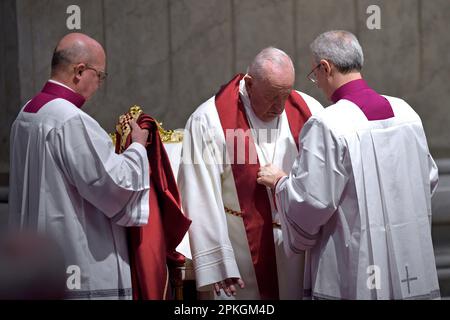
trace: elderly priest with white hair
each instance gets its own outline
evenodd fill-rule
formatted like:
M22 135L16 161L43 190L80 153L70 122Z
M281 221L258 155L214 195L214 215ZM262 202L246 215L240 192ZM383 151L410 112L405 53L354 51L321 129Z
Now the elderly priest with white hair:
M302 126L311 115L324 109L314 98L293 89L295 74L293 63L287 54L277 48L266 48L259 53L249 67L247 74L238 74L215 95L199 107L188 120L183 145L183 157L178 177L178 181L186 214L193 221L189 232L197 285L200 291L219 294L218 298L249 299L301 299L304 260L302 254L286 257L283 250L284 236L279 226L280 221L269 190L257 184L255 179L260 165L275 163L289 171L298 153L297 141Z
M362 79L363 52L355 36L347 31L331 31L320 35L312 44L313 68L310 77L334 104L310 118L303 128L300 139L301 149L289 176L272 165L262 167L258 173L258 182L275 189L276 203L282 219L282 227L287 240L284 247L291 254L308 249L304 288L309 289L308 295L318 299L436 299L440 295L431 235L431 197L437 185L438 177L437 168L430 154L420 118L404 100L378 94Z

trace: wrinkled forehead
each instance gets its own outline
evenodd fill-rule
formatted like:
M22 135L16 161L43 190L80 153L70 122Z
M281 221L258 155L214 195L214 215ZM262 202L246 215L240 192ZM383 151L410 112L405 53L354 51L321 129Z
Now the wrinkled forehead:
M269 78L262 80L259 86L264 93L265 96L283 96L289 94L293 88L294 83L294 79L288 75L274 78Z
M293 69L289 65L284 67L278 67L271 68L270 72L266 73L266 77L264 77L264 82L269 86L282 89L285 88L292 88L294 84L295 78L295 74Z

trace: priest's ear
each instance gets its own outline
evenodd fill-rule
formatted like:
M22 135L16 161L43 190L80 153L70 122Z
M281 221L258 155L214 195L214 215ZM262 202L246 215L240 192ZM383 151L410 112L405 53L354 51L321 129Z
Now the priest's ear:
M321 68L323 71L327 76L331 76L332 71L331 64L330 62L324 59L323 58L320 62Z
M74 75L77 80L80 80L82 74L86 69L86 65L83 63L79 63L74 66Z
M250 91L253 85L253 78L248 74L246 74L243 78L244 82L245 80L245 85L247 93Z

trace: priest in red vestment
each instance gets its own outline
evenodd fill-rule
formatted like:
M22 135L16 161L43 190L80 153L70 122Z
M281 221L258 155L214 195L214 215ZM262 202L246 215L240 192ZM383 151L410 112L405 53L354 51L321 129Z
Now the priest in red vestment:
M283 232L278 213L266 188L256 183L256 176L260 165L274 162L285 168L290 169L298 153L297 141L303 125L312 114L320 111L322 107L314 98L293 89L295 74L293 63L287 54L277 48L266 48L257 55L245 74L238 74L215 95L205 102L192 114L187 123L183 145L182 161L179 168L178 181L186 214L192 221L189 235L198 290L209 293L208 298L265 299L301 299L302 291L304 255L301 253L287 258L283 249Z

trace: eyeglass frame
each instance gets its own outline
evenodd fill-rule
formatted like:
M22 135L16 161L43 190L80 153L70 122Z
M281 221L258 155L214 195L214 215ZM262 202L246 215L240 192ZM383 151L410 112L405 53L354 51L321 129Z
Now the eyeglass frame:
M104 81L107 78L108 74L107 72L98 70L90 65L86 63L85 66L86 69L89 69L95 71L100 81Z
M315 66L307 76L306 75L307 79L308 79L315 84L317 84L318 81L314 73L315 70L321 67L321 63L319 63L319 64ZM312 77L314 74L314 78Z
M102 82L107 78L108 74L107 72L98 70L89 64L87 63L80 62L73 65L83 64L85 65L85 69L89 69L95 71L99 80Z

